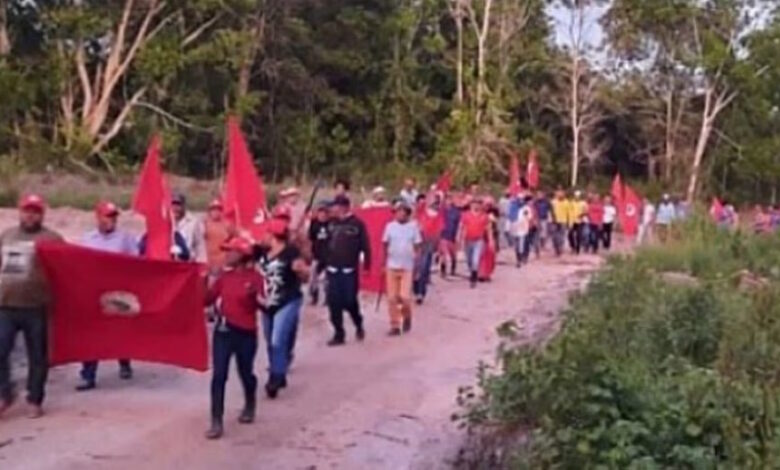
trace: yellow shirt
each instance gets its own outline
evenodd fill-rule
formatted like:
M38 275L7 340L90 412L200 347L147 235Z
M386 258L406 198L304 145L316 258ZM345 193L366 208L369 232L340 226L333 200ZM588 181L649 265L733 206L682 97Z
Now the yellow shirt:
M562 224L569 224L570 201L567 199L553 199L552 204L553 214L553 218L555 223Z
M580 223L580 220L583 214L586 214L588 206L584 200L572 200L570 204L570 224Z

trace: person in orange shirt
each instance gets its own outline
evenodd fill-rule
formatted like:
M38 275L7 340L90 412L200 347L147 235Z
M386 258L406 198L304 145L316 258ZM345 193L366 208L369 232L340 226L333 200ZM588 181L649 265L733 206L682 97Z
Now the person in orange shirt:
M218 272L224 267L225 261L225 252L222 248L224 242L229 238L230 232L228 224L224 218L222 201L216 199L209 204L207 215L205 222L205 239L207 258L207 263L210 272L214 273Z

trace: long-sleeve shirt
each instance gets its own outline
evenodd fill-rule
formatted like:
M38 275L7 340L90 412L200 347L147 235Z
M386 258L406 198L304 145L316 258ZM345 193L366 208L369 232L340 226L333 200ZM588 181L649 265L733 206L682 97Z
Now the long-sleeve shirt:
M372 255L368 233L364 223L353 214L344 219L333 221L330 228L330 238L328 246L328 268L357 270L360 263L361 253L365 269L370 269Z
M207 253L205 243L205 231L204 226L201 220L188 212L183 218L176 223L176 230L184 239L192 260L196 262L203 263L207 262Z

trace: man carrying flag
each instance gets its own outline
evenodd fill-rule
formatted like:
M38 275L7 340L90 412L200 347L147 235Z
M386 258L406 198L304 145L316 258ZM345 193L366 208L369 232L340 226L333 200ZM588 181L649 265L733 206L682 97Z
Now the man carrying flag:
M28 195L19 202L19 226L4 231L0 236L0 415L12 405L16 397L10 374L10 355L17 335L20 331L24 334L28 360L27 401L31 407L30 418L37 418L43 415L42 406L48 372L47 337L47 309L50 293L35 251L35 245L42 241L62 241L62 237L57 233L45 228L43 224L46 206L42 198L37 195Z
M96 250L132 256L137 256L138 248L133 236L117 228L117 223L120 212L118 207L110 201L102 201L95 208L97 226L95 230L87 233L82 240L82 246ZM76 388L77 391L86 391L96 388L96 375L98 367L98 361L89 361L84 363L80 374L82 381ZM120 369L119 375L121 379L128 380L132 378L132 368L129 360L123 359L119 361Z

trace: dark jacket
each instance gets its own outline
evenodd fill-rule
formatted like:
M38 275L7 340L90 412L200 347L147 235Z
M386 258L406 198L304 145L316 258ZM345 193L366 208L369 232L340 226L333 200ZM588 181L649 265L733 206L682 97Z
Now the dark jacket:
M330 236L329 228L330 222L322 222L318 220L313 220L310 225L308 237L312 247L312 254L314 258L318 263L327 261L328 248Z
M370 269L371 263L371 248L368 233L364 223L359 218L354 215L350 215L346 219L332 221L330 227L330 236L327 251L328 266L333 268L344 269L344 268L355 269L359 267L361 252L363 255L364 267L366 270Z

